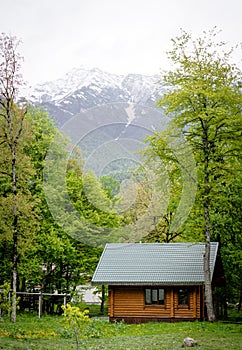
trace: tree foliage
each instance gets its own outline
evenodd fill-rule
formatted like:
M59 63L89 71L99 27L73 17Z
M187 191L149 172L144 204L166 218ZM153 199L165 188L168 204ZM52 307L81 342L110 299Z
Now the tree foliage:
M168 54L174 66L174 70L164 73L162 83L167 87L167 91L158 102L158 106L164 109L165 113L170 117L169 133L174 136L183 134L187 142L191 145L197 166L198 180L198 187L196 203L192 213L200 215L200 226L203 231L205 240L205 256L204 261L206 302L208 317L211 321L215 318L212 304L211 277L209 264L210 258L210 243L211 237L215 238L215 229L213 219L214 214L220 217L222 211L218 203L223 207L224 189L231 184L235 176L239 176L241 141L241 108L242 104L241 85L241 72L230 60L232 50L223 51L227 48L224 42L217 42L218 31L214 29L194 41L191 35L183 31L180 36L172 40L173 48ZM176 164L176 159L169 158L169 152L162 147L162 134L157 134L150 144L155 154L163 159L167 165L168 160ZM195 215L191 219L194 228L197 219Z
M18 265L20 252L24 247L28 245L29 235L25 234L27 227L31 228L32 220L32 207L33 207L28 188L28 181L32 168L28 157L24 152L24 148L25 138L28 133L27 123L25 123L26 109L24 105L17 105L17 94L19 89L22 84L22 79L20 74L21 62L21 58L17 50L19 42L15 37L2 34L0 37L0 119L1 175L1 187L4 195L1 199L2 203L1 213L3 218L2 223L2 229L5 235L5 243L7 238L11 241L12 279L13 297L11 318L14 323L16 320L16 295L18 279Z

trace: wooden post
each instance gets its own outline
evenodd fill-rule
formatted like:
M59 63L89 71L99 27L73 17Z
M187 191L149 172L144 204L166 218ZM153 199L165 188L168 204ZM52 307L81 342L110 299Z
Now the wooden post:
M175 314L174 316L174 289L175 288L171 287L170 298L171 298L170 305L171 305L170 316L172 318L174 318Z
M196 320L197 316L197 287L195 287L193 291L193 318L195 318Z
M200 290L201 294L201 318L204 319L205 319L205 301L204 303L205 295L205 290L204 286L205 285L201 286Z
M65 292L64 299L64 307L66 307L67 299L66 294Z
M39 297L39 304L38 313L38 317L41 318L42 312L42 295L40 292Z
M109 311L109 317L113 317L114 315L114 291L112 286L111 288L109 287L110 288L109 291L109 300L110 304Z

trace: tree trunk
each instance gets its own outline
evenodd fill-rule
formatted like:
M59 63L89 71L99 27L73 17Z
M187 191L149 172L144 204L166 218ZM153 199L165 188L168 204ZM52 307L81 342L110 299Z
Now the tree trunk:
M12 285L12 305L11 320L12 322L16 322L16 318L17 302L17 294L16 296L17 288L17 241L15 238L14 247L13 266Z
M213 304L212 287L211 279L210 264L210 236L207 236L206 239L205 247L204 262L204 270L205 290L205 301L207 312L208 321L212 322L215 320L215 316Z
M207 153L204 158L206 159L204 169L205 176L204 181L204 196L203 200L205 225L205 243L204 266L204 270L205 292L205 305L206 305L208 321L212 322L216 319L214 309L213 303L212 286L210 266L210 229L211 223L210 225L209 204L209 195L210 191L209 184L208 161Z
M74 330L76 342L76 349L79 350L80 350L79 343L78 331L77 330L75 326L74 329Z
M13 198L13 262L12 283L12 287L13 291L12 296L12 307L11 320L12 322L16 322L17 299L16 293L17 291L18 271L18 224L17 203L17 189L16 168L16 164L15 149L14 142L12 142L12 176ZM12 137L12 127L11 122L9 123L10 127L10 134Z

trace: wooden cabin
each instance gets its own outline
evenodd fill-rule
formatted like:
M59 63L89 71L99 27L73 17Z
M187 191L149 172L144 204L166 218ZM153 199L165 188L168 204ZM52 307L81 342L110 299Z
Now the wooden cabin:
M108 285L108 306L109 320L112 322L122 320L127 323L140 323L152 321L183 321L202 320L205 316L203 259L205 247L204 243L135 243L133 244L107 244L104 250L92 279L92 284ZM223 280L223 272L221 266L221 260L218 253L218 243L211 243L210 266L212 279L214 285L220 285Z

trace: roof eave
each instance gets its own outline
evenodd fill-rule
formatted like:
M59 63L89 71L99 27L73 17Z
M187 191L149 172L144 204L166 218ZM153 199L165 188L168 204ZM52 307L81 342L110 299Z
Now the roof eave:
M191 282L193 281L186 282L180 281L182 282L117 282L119 281L115 282L101 281L103 282L97 281L92 281L91 284L94 285L101 285L120 286L163 286L172 286L191 285L189 286L196 285L204 285L204 281L199 281Z

